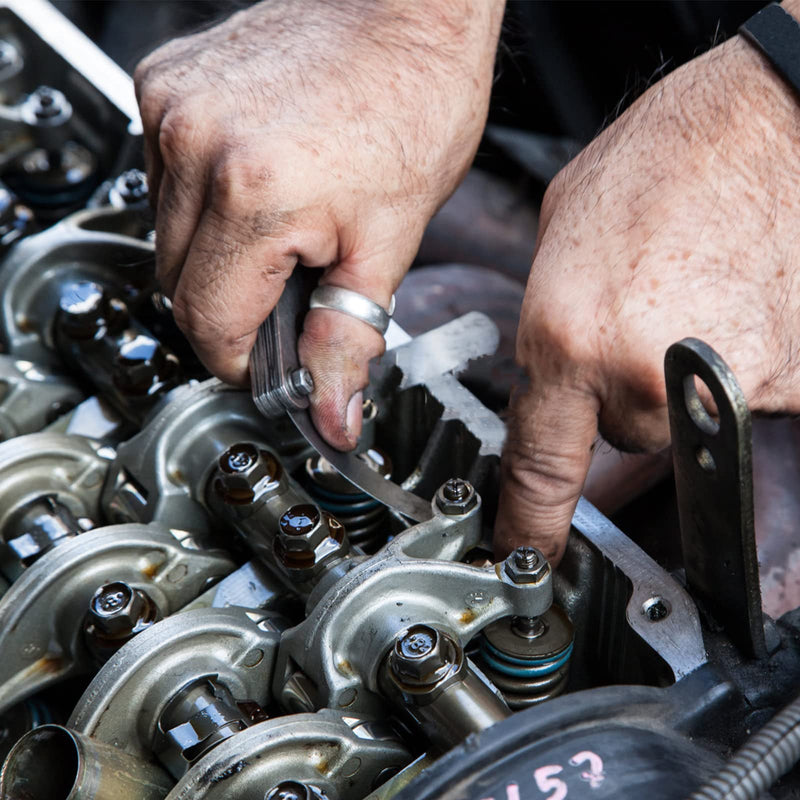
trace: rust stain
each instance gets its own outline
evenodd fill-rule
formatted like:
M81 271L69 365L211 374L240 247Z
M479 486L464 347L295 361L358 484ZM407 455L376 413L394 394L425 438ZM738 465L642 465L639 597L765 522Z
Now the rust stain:
M184 475L180 469L176 469L169 473L169 477L171 481L175 484L181 485L186 484L186 479Z
M41 673L47 675L54 675L58 674L63 670L64 666L63 658L59 656L43 656L31 665L28 669L31 674Z
M352 666L348 660L342 660L337 664L337 668L339 672L345 675L349 676L354 674Z
M476 617L475 613L471 610L467 609L460 615L459 620L462 625L466 625L474 621Z
M330 763L326 760L320 760L315 766L318 772L323 775L327 774L330 768Z
M21 315L16 319L17 326L21 332L26 333L35 332L35 326L32 320L26 316Z
M141 573L149 579L152 579L156 574L158 570L158 565L150 563L141 568Z

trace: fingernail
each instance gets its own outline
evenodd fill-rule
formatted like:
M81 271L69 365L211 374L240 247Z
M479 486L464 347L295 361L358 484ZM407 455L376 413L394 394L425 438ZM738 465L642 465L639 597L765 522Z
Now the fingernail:
M363 393L359 389L351 398L348 404L346 412L346 421L347 433L353 440L357 440L362 428L363 414Z

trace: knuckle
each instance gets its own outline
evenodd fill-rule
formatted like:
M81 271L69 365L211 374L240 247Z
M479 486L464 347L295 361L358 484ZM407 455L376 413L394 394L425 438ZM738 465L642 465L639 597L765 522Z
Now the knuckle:
M207 132L207 118L199 108L193 103L184 101L170 108L166 113L160 125L158 138L159 148L165 165L173 165L188 158L193 159L202 148Z
M271 182L272 174L264 157L256 157L246 148L229 142L221 148L212 162L210 173L210 189L214 203L223 208L239 209L243 211L252 211L252 201L254 197L263 196Z

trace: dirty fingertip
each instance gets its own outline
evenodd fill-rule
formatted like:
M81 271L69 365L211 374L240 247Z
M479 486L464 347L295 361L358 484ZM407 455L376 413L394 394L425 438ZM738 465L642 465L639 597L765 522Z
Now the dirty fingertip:
M348 439L352 441L353 445L356 445L361 432L363 419L363 393L360 389L352 395L347 405L345 422L346 426L346 432Z

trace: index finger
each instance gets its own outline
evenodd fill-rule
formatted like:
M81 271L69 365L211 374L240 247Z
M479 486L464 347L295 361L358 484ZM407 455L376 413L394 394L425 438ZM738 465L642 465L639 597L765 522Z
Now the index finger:
M501 469L501 489L494 538L495 553L502 558L515 547L529 544L537 547L555 564L563 557L572 517L587 475L598 426L599 399L591 389L577 384L551 383L539 379L525 393L513 398Z

